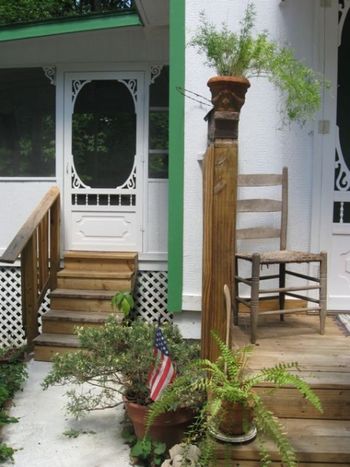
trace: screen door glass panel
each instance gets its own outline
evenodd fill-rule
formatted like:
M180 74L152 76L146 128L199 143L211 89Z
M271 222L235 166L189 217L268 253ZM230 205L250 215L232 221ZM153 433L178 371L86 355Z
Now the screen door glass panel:
M77 97L72 118L72 151L76 172L83 183L92 188L115 188L122 185L128 179L133 167L136 148L136 119L134 103L131 93L124 84L115 80L94 80L84 85Z

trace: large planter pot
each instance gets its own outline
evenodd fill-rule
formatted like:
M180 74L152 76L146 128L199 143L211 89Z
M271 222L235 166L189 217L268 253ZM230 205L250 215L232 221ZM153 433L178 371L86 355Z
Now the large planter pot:
M210 78L207 84L210 89L212 96L212 103L216 111L230 111L239 113L245 101L245 94L250 86L250 82L246 78L238 76L217 76Z
M166 444L168 448L182 441L182 439L186 430L189 426L194 418L194 414L191 409L181 408L180 409L162 414L156 418L149 431L149 435L153 440L162 442ZM145 427L148 411L148 407L131 402L125 399L124 401L127 414L133 425L135 433L138 439L142 439L145 434Z

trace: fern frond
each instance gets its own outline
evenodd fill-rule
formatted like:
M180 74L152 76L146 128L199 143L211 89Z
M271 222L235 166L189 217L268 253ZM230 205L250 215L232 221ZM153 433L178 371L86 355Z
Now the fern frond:
M286 435L283 427L276 417L274 417L272 413L266 409L258 395L255 399L254 414L254 419L259 432L268 436L276 445L280 453L283 464L287 467L297 467L297 461L295 452ZM266 449L263 454L266 456Z

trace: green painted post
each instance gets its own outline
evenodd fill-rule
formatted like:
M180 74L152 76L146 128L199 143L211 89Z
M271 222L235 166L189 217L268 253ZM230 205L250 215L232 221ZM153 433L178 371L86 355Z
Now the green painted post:
M170 34L170 79L169 142L169 186L168 257L168 312L177 312L182 310L183 255L183 235L184 171L184 96L177 91L179 87L184 88L185 72L185 0L170 0L170 16L169 20Z

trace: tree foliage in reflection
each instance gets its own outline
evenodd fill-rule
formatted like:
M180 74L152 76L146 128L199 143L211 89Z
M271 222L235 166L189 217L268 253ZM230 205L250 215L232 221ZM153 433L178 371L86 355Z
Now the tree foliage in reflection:
M130 174L133 165L136 148L135 144L136 138L136 119L134 113L124 112L117 112L111 114L105 113L74 113L73 118L72 150L74 157L74 161L76 170L81 180L86 184L94 188L114 188L124 183Z
M39 0L18 0L14 1L4 0L0 0L0 25L51 19L56 18L75 16L82 16L97 13L101 13L117 11L131 10L135 10L134 0Z

